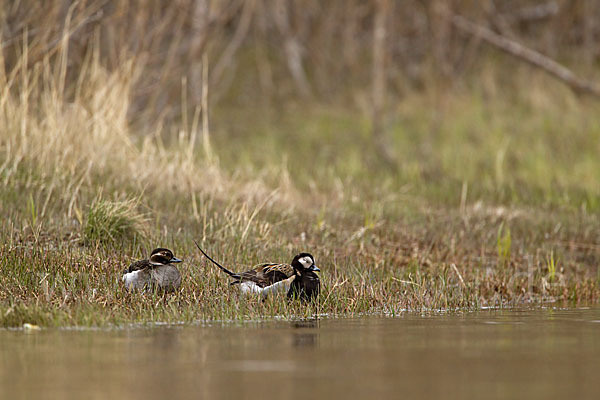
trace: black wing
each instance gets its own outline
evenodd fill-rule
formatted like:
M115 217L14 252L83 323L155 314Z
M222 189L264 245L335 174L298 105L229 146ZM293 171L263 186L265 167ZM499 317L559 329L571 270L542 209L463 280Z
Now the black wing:
M243 281L253 281L262 288L269 286L275 283L286 279L293 275L294 272L292 267L288 264L268 263L264 263L256 266L249 270L239 274L240 278L232 283L239 283Z
M150 261L146 259L144 260L140 260L136 261L129 265L129 266L124 272L124 273L128 273L145 269L151 267Z

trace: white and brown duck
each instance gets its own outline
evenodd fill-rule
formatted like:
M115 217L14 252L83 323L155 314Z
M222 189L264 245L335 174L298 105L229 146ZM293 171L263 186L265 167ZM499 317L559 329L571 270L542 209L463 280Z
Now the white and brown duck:
M182 262L182 260L175 257L171 250L164 248L155 248L152 252L149 258L133 262L128 268L123 271L122 281L128 290L143 290L148 289L152 290L157 289L161 291L170 292L177 290L181 285L181 276L179 271L173 264Z
M271 294L286 292L288 298L298 298L309 301L317 297L320 291L320 280L317 274L320 270L315 264L314 258L311 254L303 252L295 256L290 264L280 263L262 263L257 265L246 271L238 273L231 271L221 265L205 253L196 242L196 245L203 255L207 258L224 272L234 279L230 284L238 286L242 294L247 295L258 294L266 297Z

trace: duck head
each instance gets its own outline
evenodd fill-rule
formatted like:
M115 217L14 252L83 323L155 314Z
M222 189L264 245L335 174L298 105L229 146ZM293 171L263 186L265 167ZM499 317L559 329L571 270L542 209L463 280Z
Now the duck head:
M321 270L315 265L314 257L308 253L301 253L296 255L292 261L291 265L297 272L301 274L307 271L313 271L317 272Z
M172 263L179 263L183 261L175 257L170 249L162 248L157 248L153 250L149 259L150 263L154 265L166 265Z

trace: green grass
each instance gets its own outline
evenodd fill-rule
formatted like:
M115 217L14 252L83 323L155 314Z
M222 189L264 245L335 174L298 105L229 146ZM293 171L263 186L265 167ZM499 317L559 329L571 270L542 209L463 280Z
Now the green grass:
M504 223L501 223L498 229L497 242L497 252L499 263L504 266L506 263L510 262L511 252L511 246L512 242L511 238L510 229L504 227Z
M127 66L108 81L99 64L80 73L68 102L56 89L60 74L49 71L41 77L36 69L19 76L26 88L0 104L0 326L21 326L24 322L46 326L101 326L115 324L306 317L321 314L333 316L443 309L450 310L553 302L596 302L600 294L600 213L600 115L595 104L588 104L547 82L522 93L487 96L483 87L457 87L451 95L426 91L409 96L389 108L386 130L399 161L395 172L378 159L364 114L349 106L299 104L267 108L224 101L212 111L211 158L198 140L200 131L177 126L136 133L127 123L128 93L133 77ZM239 298L228 284L228 279L200 256L193 243L194 239L230 269L239 270L262 261L289 262L296 252L311 251L322 270L323 293L314 304L290 303L281 297L262 301ZM171 248L186 263L180 264L184 280L181 291L171 295L127 293L120 283L121 271L133 260L145 257L158 246ZM516 71L514 79L525 82L528 74ZM2 93L14 93L15 88L0 87Z
M136 236L142 236L146 230L145 225L146 222L145 217L137 212L137 206L140 199L135 199L124 201L109 201L101 199L96 199L90 206L86 216L83 228L83 237L86 242L91 243L114 244L120 241L129 241L134 240Z
M296 184L323 190L329 187L332 180L339 179L343 186L370 185L361 189L367 195L372 192L379 197L379 187L426 199L436 205L459 205L463 183L467 189L467 202L472 204L479 200L503 205L581 209L596 213L600 204L600 172L597 168L600 145L600 120L596 104L579 103L573 106L567 99L541 106L532 105L533 101L525 96L515 99L502 96L483 100L477 92L464 89L451 94L450 100L440 93L432 96L415 93L400 101L387 118L387 133L398 157L398 173L390 172L378 159L370 139L368 121L359 113L327 107L297 108L284 108L275 114L253 110L241 110L221 116L223 129L214 137L218 154L225 168L237 168L241 163L249 169L258 167L276 172L285 167ZM550 82L546 96L559 99L573 97L568 91L556 89ZM527 74L517 78L527 80Z

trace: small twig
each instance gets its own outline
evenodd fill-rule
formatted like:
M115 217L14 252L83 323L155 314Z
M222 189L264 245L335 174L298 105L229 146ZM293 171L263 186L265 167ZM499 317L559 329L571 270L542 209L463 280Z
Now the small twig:
M463 278L458 269L454 263L452 263L451 266L454 270L458 276L459 279L463 287L466 287L466 285Z
M419 284L411 281L402 280L394 277L391 277L392 280L402 283L407 284L414 285L418 287L422 287L423 286Z
M257 215L266 204L276 195L279 190L280 189L275 189L264 199L262 203L255 207L255 209L248 220L245 228L241 236L241 242L244 242L252 222Z
M209 162L213 162L214 160L212 151L210 143L210 139L208 109L208 88L209 84L208 79L208 59L207 54L208 53L204 52L202 58L202 91L201 100L202 122L202 138L203 148L206 158Z

